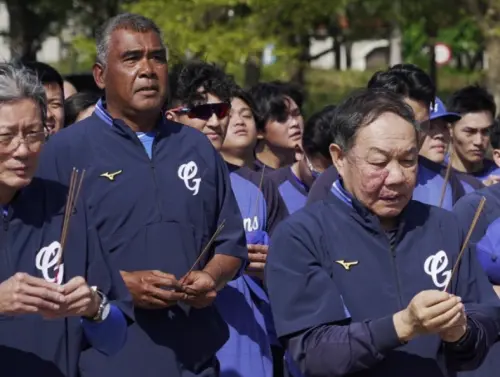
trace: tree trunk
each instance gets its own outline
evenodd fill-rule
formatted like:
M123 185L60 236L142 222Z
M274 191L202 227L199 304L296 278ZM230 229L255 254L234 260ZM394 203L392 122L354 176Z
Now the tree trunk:
M488 68L486 71L486 80L488 88L494 97L497 108L500 108L500 66L498 63L500 60L500 36L492 32L491 35L487 36L485 42L488 66Z
M9 38L11 58L23 62L32 61L36 60L36 56L41 46L37 36L36 21L34 26L30 16L32 16L25 6L24 6L17 0L12 1L7 1L6 4L9 16Z
M260 60L257 56L253 55L249 55L245 63L244 70L245 68L244 75L244 87L249 88L253 86L259 82L261 77L261 64Z

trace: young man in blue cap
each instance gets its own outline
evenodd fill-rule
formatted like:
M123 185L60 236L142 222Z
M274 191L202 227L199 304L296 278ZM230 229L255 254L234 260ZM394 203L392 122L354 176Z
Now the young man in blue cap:
M462 117L457 113L449 112L442 101L436 96L434 103L430 107L429 118L429 122L422 124L420 141L421 145L419 154L424 157L440 165L447 164L447 153L451 139L450 131L449 127L451 123L457 122ZM472 176L453 170L453 174L459 179L466 193L482 188L484 185L477 179Z

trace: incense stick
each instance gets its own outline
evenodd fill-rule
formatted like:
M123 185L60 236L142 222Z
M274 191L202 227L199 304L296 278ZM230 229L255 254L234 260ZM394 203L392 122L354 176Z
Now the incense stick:
M58 269L62 263L63 259L63 254L65 247L71 217L74 212L78 197L80 193L83 181L85 174L85 170L82 171L81 176L78 169L73 168L70 180L70 184L68 190L68 195L65 207L63 222L63 226L61 234L61 242L60 240L61 249L57 265Z
M185 280L198 264L204 256L210 249L212 245L215 241L217 237L223 229L225 225L225 220L223 220L220 224L207 244L189 270L182 280L180 282L181 286L183 284Z
M483 209L486 201L486 197L482 197L477 208L476 212L474 216L468 232L466 236L459 254L451 272L450 278L443 291L447 291L453 279L454 275L458 269L461 259L466 249L471 237L474 230L476 226Z
M444 200L446 192L447 186L451 173L452 168L453 150L451 150L450 153L448 162L444 179L443 187L442 188L441 195L439 203L439 207L442 207Z

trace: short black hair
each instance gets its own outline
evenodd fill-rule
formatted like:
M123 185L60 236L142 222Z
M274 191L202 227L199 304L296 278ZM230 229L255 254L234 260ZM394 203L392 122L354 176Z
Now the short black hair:
M64 92L63 78L59 72L54 68L48 64L36 61L31 61L33 62L28 62L23 64L28 68L35 73L38 78L44 85L55 84L59 85L62 91Z
M66 127L71 125L76 122L76 120L81 112L92 106L96 104L100 97L99 93L84 91L82 92L78 92L69 97L65 100L64 107L64 115L65 113L64 126Z
M256 106L256 113L260 115L256 120L257 128L262 131L265 129L265 125L270 121L275 120L279 121L288 115L288 102L287 97L291 98L297 105L301 109L304 101L304 97L300 89L292 84L279 81L275 81L271 82L259 83L249 89Z
M417 132L418 128L414 114L411 108L398 93L385 89L372 89L368 88L356 92L343 101L335 110L331 121L330 132L330 138L345 151L349 151L354 144L356 136L360 129L372 123L382 115L389 112L399 116L413 125Z
M491 129L490 136L490 142L493 149L500 149L500 119L496 118Z
M232 99L237 98L238 98L247 104L251 110L253 116L255 121L258 117L258 115L256 111L256 106L254 101L252 97L248 91L243 89L242 88L238 86L234 86L232 90L231 97Z
M433 104L436 96L436 89L432 80L428 74L420 68L412 64L397 64L385 71L376 72L369 81L367 87L373 89L378 88L388 90L413 100L424 102L429 107Z
M211 94L217 97L223 102L230 103L233 89L236 85L233 77L225 73L221 67L211 63L196 60L177 64L170 70L169 77L169 92L168 107L171 108L181 105L190 106L206 102L206 94ZM203 94L198 90L203 87Z
M331 124L336 106L334 105L328 105L318 112L314 113L307 121L304 126L302 141L302 146L306 155L312 157L320 155L328 159L330 159L329 147L333 142L330 131Z
M471 113L486 111L491 113L492 117L495 117L496 109L494 98L485 88L477 85L471 85L461 89L452 94L448 100L447 109L450 112L454 112L463 115Z

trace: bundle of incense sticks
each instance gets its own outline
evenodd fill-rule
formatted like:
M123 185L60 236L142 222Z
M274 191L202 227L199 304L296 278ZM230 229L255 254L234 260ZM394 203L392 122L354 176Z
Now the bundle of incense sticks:
M447 292L452 282L453 278L457 271L462 257L467 247L474 230L476 226L485 204L487 198L482 197L478 205L478 207L474 216L468 232L466 236L459 254L455 263L452 270L450 278L448 282L443 291Z
M202 259L206 253L210 250L212 245L215 241L218 236L223 229L225 225L225 218L220 224L205 247L200 254L189 270L184 277L180 282L181 286L184 283L186 279L189 275L196 267L198 264Z
M60 256L59 257L57 267L59 272L59 268L63 261L63 254L64 250L71 217L74 211L80 192L85 174L85 170L82 170L81 174L76 168L73 168L71 176L70 181L64 215L63 221L63 225L60 244L61 246Z

